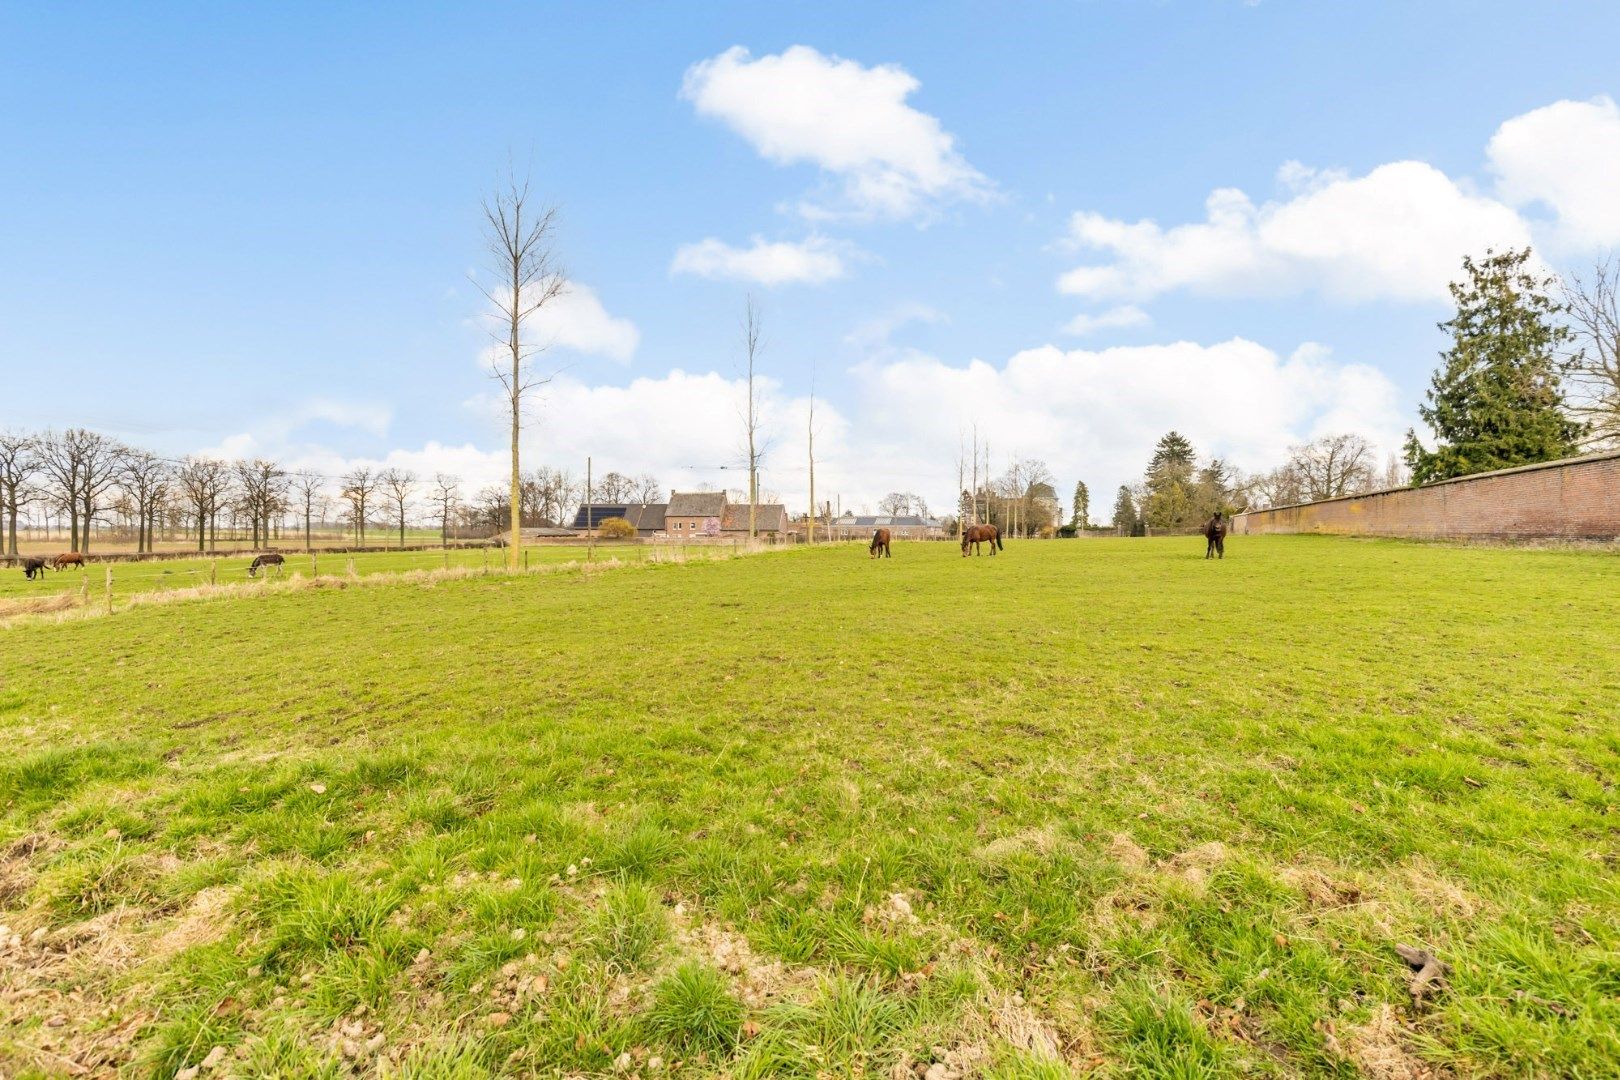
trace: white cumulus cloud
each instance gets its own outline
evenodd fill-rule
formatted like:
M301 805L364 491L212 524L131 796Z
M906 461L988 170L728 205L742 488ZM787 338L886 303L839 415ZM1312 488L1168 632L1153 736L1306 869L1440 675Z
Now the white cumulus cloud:
M720 120L746 139L765 159L781 165L813 163L835 180L840 190L832 204L807 203L800 208L811 217L916 217L952 200L985 200L993 187L957 150L954 138L936 118L906 103L921 83L897 64L866 66L800 45L756 59L740 45L693 65L685 74L681 94L700 114Z
M844 277L846 266L841 244L819 237L812 237L802 242L769 242L756 235L748 248L737 248L713 237L682 246L677 251L671 266L671 273L690 274L710 279L744 281L766 286L789 284L820 284Z
M1150 220L1127 222L1088 212L1076 213L1070 221L1070 238L1077 247L1106 254L1108 261L1074 268L1058 279L1061 292L1101 300L1145 300L1179 289L1215 296L1289 295L1315 289L1342 301L1442 299L1465 254L1530 243L1530 228L1509 206L1470 191L1427 163L1404 161L1383 165L1359 178L1289 163L1278 173L1289 197L1256 205L1244 191L1218 188L1207 198L1205 221L1164 228Z
M1539 203L1553 212L1556 242L1567 248L1590 249L1620 243L1620 107L1608 96L1586 101L1563 100L1514 118L1502 124L1489 143L1486 153L1502 199L1518 207Z
M535 342L585 354L600 356L626 363L632 358L639 344L640 333L633 320L610 315L593 288L576 282L569 282L565 289L533 315L529 329Z
M1103 330L1139 328L1150 325L1152 320L1146 312L1134 305L1124 305L1096 313L1079 313L1064 326L1064 332L1076 336L1087 336Z
M1183 432L1204 454L1216 454L1249 471L1278 465L1289 445L1328 432L1359 431L1385 450L1397 448L1404 425L1396 387L1375 367L1335 361L1326 347L1307 343L1285 356L1252 341L1236 338L1210 345L1188 342L1071 351L1048 345L1021 351L999 366L976 359L960 367L923 354L859 368L860 398L853 414L864 456L910 475L919 489L945 496L950 491L962 428L975 422L998 471L1010 457L1045 459L1064 486L1085 479L1096 502L1101 494L1139 479L1155 441L1171 428Z
M1367 365L1337 361L1323 345L1305 344L1284 355L1252 341L1238 338L1212 344L1189 342L1068 350L1049 345L1024 350L997 364L976 360L955 364L912 350L884 349L851 371L852 393L816 402L818 497L840 499L846 508L873 508L887 491L919 492L940 513L954 505L959 439L976 423L998 472L1013 457L1046 460L1066 493L1077 479L1088 483L1096 505L1106 505L1118 485L1139 479L1155 441L1170 428L1183 432L1206 454L1218 454L1246 471L1273 467L1290 445L1326 432L1359 431L1385 450L1397 448L1405 424L1395 388L1384 375ZM564 373L538 393L523 442L524 469L547 465L582 475L587 454L598 472L652 473L669 489L743 488L746 476L739 415L745 385L734 376L677 370L616 385L595 383ZM361 459L306 445L274 447L230 446L232 453L270 452L281 460L338 477L358 462L411 469L424 479L441 470L462 476L465 492L503 479L507 459L499 443L500 403L492 396L483 402L490 420L489 446L428 444ZM807 501L804 435L808 402L769 378L759 382L766 447L762 484L798 513Z
M1495 184L1478 186L1418 160L1384 163L1361 176L1288 162L1278 171L1279 195L1260 204L1240 189L1220 188L1208 195L1204 220L1165 227L1152 220L1127 221L1084 210L1072 216L1067 240L1077 249L1094 253L1092 260L1061 275L1057 287L1066 293L1104 301L1144 301L1178 289L1213 296L1282 296L1314 291L1345 301L1444 299L1463 257L1492 248L1535 246L1558 254L1587 253L1620 242L1620 108L1608 95L1586 101L1562 100L1502 122L1485 149L1486 164Z

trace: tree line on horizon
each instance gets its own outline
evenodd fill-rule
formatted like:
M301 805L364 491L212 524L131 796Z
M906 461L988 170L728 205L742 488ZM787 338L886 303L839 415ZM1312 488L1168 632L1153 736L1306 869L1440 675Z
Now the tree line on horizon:
M1110 522L1119 529L1194 527L1214 513L1314 501L1551 460L1620 445L1620 258L1599 264L1586 279L1537 276L1530 248L1463 259L1464 278L1450 286L1456 310L1440 327L1450 338L1418 413L1433 437L1427 444L1410 429L1401 456L1377 463L1372 443L1357 433L1331 434L1291 448L1274 469L1247 476L1219 457L1202 458L1188 438L1172 430L1157 442L1141 481L1119 487ZM440 472L426 482L407 469L359 466L337 479L259 459L232 461L197 455L174 461L81 427L58 432L0 432L0 518L7 554L16 554L20 521L36 512L63 524L72 549L87 552L95 525L110 522L135 539L138 551L151 551L157 537L194 536L200 551L216 543L220 527L257 547L301 524L306 546L334 508L360 545L373 525L393 526L402 545L409 517L425 496L444 537L456 529L497 529L561 523L586 486L564 469L516 470L506 488L488 486L463 499L460 479ZM971 470L959 460L960 495L954 522L991 522L1010 535L1047 535L1090 527L1089 492L1077 483L1069 523L1060 525L1054 477L1042 460L1015 461L995 477L975 435ZM545 252L510 278L519 325L543 305L523 298L540 281L547 301L560 273L549 260L550 212L536 226L510 222ZM662 502L663 489L654 478L609 472L592 485L591 498L604 502ZM507 373L515 409L524 392L547 381L530 376L531 350L520 343ZM915 494L893 491L878 504L883 512L927 514L927 504ZM748 503L757 504L759 452L750 429ZM750 387L758 341L757 315L750 304L748 330Z
M1296 504L1421 484L1620 447L1620 258L1600 263L1588 278L1537 276L1530 248L1463 259L1463 279L1449 285L1456 313L1438 326L1450 339L1417 412L1432 436L1427 444L1410 428L1401 453L1379 464L1372 442L1357 433L1330 434L1290 448L1282 464L1248 477L1218 457L1201 458L1187 438L1173 430L1159 440L1141 481L1118 488L1111 523L1120 529L1196 527L1214 514Z
M464 497L461 478L441 471L425 480L409 469L361 464L334 478L309 469L290 469L264 458L231 460L196 454L175 461L82 427L35 433L0 430L0 537L5 555L18 555L20 532L58 527L74 551L88 553L97 527L111 528L123 543L133 539L137 552L152 552L159 541L194 540L198 552L215 548L222 532L229 540L247 540L254 549L291 536L311 547L316 529L326 532L334 525L363 547L368 529L391 529L402 546L408 529L428 522L438 526L442 540L463 533L483 535L510 527L510 503L506 489L490 484ZM584 478L563 468L540 467L519 476L520 523L525 527L563 524L588 489ZM655 477L610 471L590 481L590 498L607 503L662 502L664 490Z

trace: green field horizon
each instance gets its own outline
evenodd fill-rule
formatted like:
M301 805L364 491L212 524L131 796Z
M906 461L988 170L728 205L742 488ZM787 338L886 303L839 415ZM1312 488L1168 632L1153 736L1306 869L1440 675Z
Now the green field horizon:
M1199 537L1012 543L999 556L962 559L952 544L896 542L891 561L845 545L592 573L426 577L369 588L257 590L64 621L15 620L0 636L0 1075L553 1077L1612 1076L1620 1054L1620 561L1612 552L1478 547L1321 537L1232 537L1225 561L1205 561ZM1432 951L1448 973L1417 994L1396 945Z

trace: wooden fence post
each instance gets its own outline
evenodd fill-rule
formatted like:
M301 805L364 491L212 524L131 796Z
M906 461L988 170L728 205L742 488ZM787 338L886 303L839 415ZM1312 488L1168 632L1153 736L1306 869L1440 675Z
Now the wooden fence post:
M110 615L113 609L113 572L112 567L109 563L105 570L105 587L106 611Z
M217 584L217 558L210 558L210 582L211 586Z

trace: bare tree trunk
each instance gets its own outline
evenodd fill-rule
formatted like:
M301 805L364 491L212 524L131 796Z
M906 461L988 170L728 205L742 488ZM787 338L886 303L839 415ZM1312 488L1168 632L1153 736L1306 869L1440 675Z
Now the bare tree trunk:
M514 181L485 203L486 237L500 284L492 289L478 286L492 304L500 333L496 336L506 356L491 371L505 388L509 409L510 444L508 568L516 569L521 557L522 487L519 451L524 391L551 381L550 377L536 378L530 369L532 357L545 346L524 343L524 330L529 318L567 289L566 279L554 263L552 247L556 208L545 207L531 220L524 220L529 198L528 186Z
M760 320L751 295L747 301L744 331L747 363L747 396L745 424L747 443L749 483L749 537L752 542L757 536L758 476L758 415L755 388L755 364L760 345Z
M814 416L815 404L814 381L814 369L812 369L812 385L809 406L807 425L809 502L809 514L807 518L807 542L813 545L815 541L815 468L814 441Z

